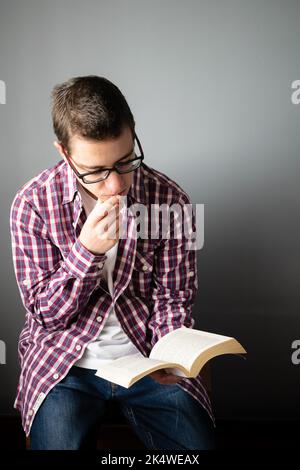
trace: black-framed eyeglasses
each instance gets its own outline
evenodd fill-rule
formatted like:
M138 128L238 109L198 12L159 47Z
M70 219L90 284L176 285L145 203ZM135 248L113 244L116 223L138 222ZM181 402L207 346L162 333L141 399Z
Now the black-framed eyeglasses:
M71 158L66 149L64 153L71 167L77 176L79 178L86 184L91 184L105 180L113 170L120 174L124 174L129 173L139 168L144 158L143 150L140 142L135 132L134 134L134 141L136 140L139 149L140 155L137 155L134 148L132 154L128 156L129 160L122 162L118 162L112 167L101 168L101 170L95 170L91 172L79 173L78 171L71 162Z

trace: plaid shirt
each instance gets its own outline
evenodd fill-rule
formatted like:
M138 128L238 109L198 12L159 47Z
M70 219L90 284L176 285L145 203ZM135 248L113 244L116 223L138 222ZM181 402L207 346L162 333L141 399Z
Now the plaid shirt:
M191 313L198 287L196 250L187 250L183 241L142 238L134 236L134 220L129 215L127 237L120 238L116 262L113 274L114 286L114 299L109 295L106 282L100 275L107 255L94 255L80 243L78 238L86 217L74 172L64 160L60 160L56 165L43 171L20 188L13 200L10 213L10 227L14 268L21 299L26 311L25 324L19 337L18 354L21 370L14 407L20 411L24 430L28 436L37 410L50 390L65 377L72 365L82 356L87 344L99 336L112 305L123 329L142 354L148 357L153 346L165 334L182 326L193 328L194 322ZM152 204L191 204L187 195L172 179L144 164L133 173L133 181L127 196L127 205L141 203L148 207ZM177 384L201 403L214 421L209 397L199 374L197 378L182 378Z

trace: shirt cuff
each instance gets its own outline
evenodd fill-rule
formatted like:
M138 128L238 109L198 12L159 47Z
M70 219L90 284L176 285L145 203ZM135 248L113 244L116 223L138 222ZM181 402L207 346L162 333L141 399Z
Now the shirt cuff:
M86 248L84 246L78 238L74 244L66 260L66 265L69 270L75 277L79 277L81 279L87 279L85 278L93 279L98 278L103 268L105 261L107 257L106 254L96 255L92 253Z

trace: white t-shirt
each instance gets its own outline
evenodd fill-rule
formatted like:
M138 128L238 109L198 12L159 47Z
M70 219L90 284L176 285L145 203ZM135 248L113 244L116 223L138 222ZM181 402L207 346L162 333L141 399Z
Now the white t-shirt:
M122 328L120 323L116 315L113 306L104 323L104 326L97 339L88 344L81 358L73 364L76 366L92 369L99 369L102 363L106 363L123 356L131 354L141 353L132 342ZM113 273L118 247L118 242L111 249L106 252L107 257L102 272L103 277L106 279L111 296L113 297ZM82 185L78 184L78 188L81 194L84 207L87 217L94 207L97 201L86 192Z

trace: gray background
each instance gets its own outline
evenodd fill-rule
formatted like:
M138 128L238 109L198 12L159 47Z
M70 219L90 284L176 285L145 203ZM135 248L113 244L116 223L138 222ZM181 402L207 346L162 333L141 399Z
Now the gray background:
M199 293L194 312L197 328L237 337L248 350L247 361L230 355L213 361L213 397L217 418L300 418L300 403L298 398L300 367L291 364L291 342L300 338L298 313L299 305L299 137L300 107L291 103L291 82L300 78L299 34L300 2L289 0L152 1L130 0L91 1L65 0L1 0L0 5L0 78L6 82L8 103L0 106L1 179L1 301L0 338L7 343L7 364L0 366L0 413L14 413L12 408L18 376L17 342L24 320L24 310L20 300L12 265L9 226L9 209L17 189L32 177L60 159L52 144L54 139L50 117L50 91L55 84L77 75L97 74L108 78L118 85L125 95L137 121L137 133L143 145L147 163L174 178L190 195L193 203L205 203L205 246L199 253Z

